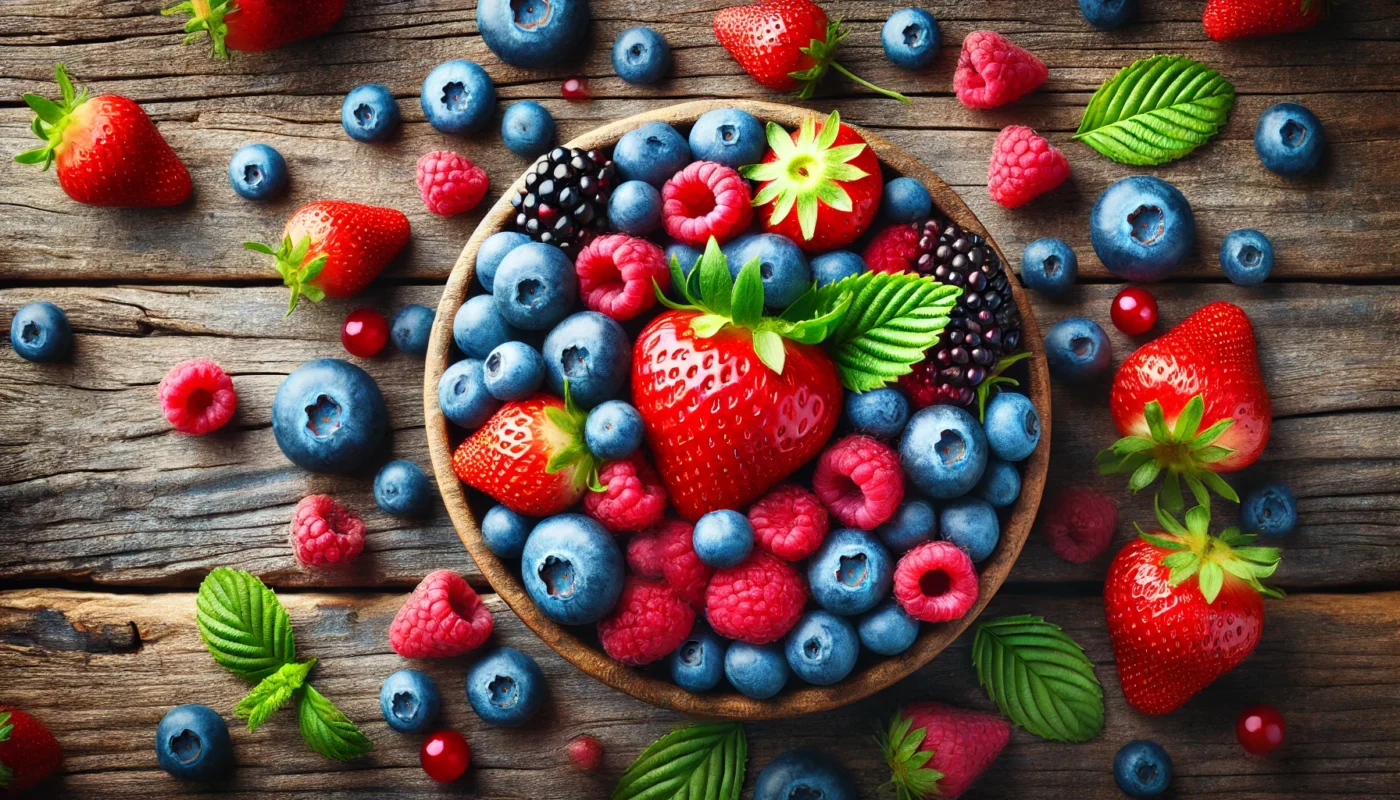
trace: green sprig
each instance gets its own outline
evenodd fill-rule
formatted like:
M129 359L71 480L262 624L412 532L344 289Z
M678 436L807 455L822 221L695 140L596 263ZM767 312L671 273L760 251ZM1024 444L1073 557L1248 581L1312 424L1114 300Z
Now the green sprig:
M1098 734L1104 723L1103 693L1091 663L1081 647L1057 626L1037 616L1017 615L979 623L973 641L972 658L979 680L1003 715L1032 734L1055 741L1074 742L1088 741Z
M743 785L747 758L747 745L744 727L736 723L713 723L695 725L679 729L665 735L644 750L624 772L612 795L613 800L738 800Z

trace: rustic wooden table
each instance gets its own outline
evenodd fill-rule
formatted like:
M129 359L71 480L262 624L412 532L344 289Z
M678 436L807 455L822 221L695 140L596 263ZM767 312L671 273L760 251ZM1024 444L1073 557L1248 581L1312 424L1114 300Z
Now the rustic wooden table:
M550 681L542 720L520 732L484 728L464 703L462 660L427 664L445 693L445 722L466 733L475 752L471 779L451 788L433 787L417 767L418 738L392 733L378 717L378 683L403 663L387 646L386 626L407 590L432 568L458 569L487 591L444 515L414 526L376 512L367 476L317 477L290 466L273 443L268 408L281 378L306 359L340 355L339 320L363 304L391 313L409 301L435 306L445 276L477 220L427 215L413 186L413 161L427 149L459 149L503 187L527 165L504 149L495 131L464 141L433 132L416 103L420 80L434 64L457 57L480 61L495 78L502 102L538 98L557 116L561 137L682 98L777 97L758 88L712 39L709 7L681 13L660 0L594 1L593 45L582 63L544 75L504 66L483 47L469 6L437 0L354 0L331 36L218 64L201 47L181 47L177 23L157 15L154 0L0 2L0 153L32 146L20 92L52 93L52 62L65 61L79 82L141 101L194 174L194 201L172 211L109 210L80 206L65 198L52 175L0 160L0 320L31 300L50 299L66 309L76 331L72 362L38 366L0 352L0 698L38 714L65 745L66 769L53 794L68 797L173 797L200 793L160 772L150 745L157 720L175 703L205 703L227 714L246 687L213 664L194 631L193 588L214 565L248 568L277 588L290 610L303 652L322 658L316 681L375 741L370 757L340 765L306 751L285 715L255 734L233 729L238 769L223 796L601 798L644 745L685 720L602 687L552 654L491 594L501 640L535 655ZM1098 597L1107 557L1082 567L1061 562L1034 536L988 614L1035 612L1063 625L1094 659L1107 696L1107 728L1088 745L1050 744L1021 731L969 797L1115 797L1111 757L1130 738L1154 738L1174 755L1177 797L1400 796L1400 266L1400 7L1388 0L1354 0L1309 35L1216 45L1202 37L1199 0L1146 1L1139 20L1115 34L1090 30L1071 1L930 2L945 42L935 67L916 75L892 68L878 48L879 27L895 3L829 2L854 30L844 61L859 74L915 98L907 107L834 82L812 107L833 108L910 150L960 190L1009 254L1037 236L1062 236L1081 253L1081 282L1064 302L1036 301L1042 326L1076 314L1102 322L1120 360L1135 346L1106 323L1115 282L1091 255L1087 211L1104 185L1131 172L1068 140L1092 91L1118 68L1155 52L1183 53L1209 62L1235 83L1240 96L1223 136L1186 160L1156 171L1190 198L1200 230L1198 254L1176 280L1155 287L1166 327L1212 299L1234 300L1253 316L1277 420L1264 459L1240 478L1284 480L1301 499L1301 526L1286 539L1277 581L1290 596L1270 603L1264 641L1246 662L1169 717L1151 719L1126 708L1118 688ZM283 321L284 294L243 240L268 240L296 204L325 196L389 205L409 212L415 231L410 249L360 298L305 309ZM870 798L885 775L865 732L900 701L930 697L990 709L974 682L966 636L924 670L868 703L801 721L750 725L750 776L778 752L798 745L826 748L850 765ZM965 111L948 91L961 37L974 28L997 28L1050 64L1048 84L1020 103L990 112ZM987 157L996 131L1013 122L1034 126L1067 152L1076 169L1071 185L1019 212L996 208L984 189ZM330 576L299 572L285 540L290 510L302 495L330 491L366 515L368 550L352 573ZM154 386L175 361L211 357L231 373L242 404L232 425L212 437L173 434L159 412ZM1262 169L1250 141L1260 111L1284 99L1306 103L1325 123L1331 151L1318 176L1288 181ZM1114 438L1102 386L1056 390L1052 483L1086 479L1094 452ZM365 363L390 401L394 455L425 464L420 360L392 352ZM608 62L612 37L635 23L657 27L675 48L675 77L650 90L621 84ZM362 82L385 83L402 102L404 129L391 144L358 145L341 132L338 109L345 91ZM227 186L226 163L236 147L256 140L278 147L292 167L290 196L269 205L241 202ZM1273 238L1278 256L1272 281L1248 291L1222 281L1215 253L1225 232L1255 226ZM1268 761L1245 757L1232 734L1235 713L1252 701L1278 705L1289 722L1288 746ZM608 748L603 773L580 779L563 768L562 745L578 733L596 734ZM589 75L594 101L570 105L559 98L562 77ZM1125 500L1118 546L1151 514L1146 498ZM1122 495L1119 479L1088 479Z

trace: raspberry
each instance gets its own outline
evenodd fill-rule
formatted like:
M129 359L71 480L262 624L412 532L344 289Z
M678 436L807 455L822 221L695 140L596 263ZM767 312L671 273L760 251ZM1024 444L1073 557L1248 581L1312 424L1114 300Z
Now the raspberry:
M365 526L361 518L327 495L311 495L302 499L295 508L291 524L290 537L296 559L304 566L329 569L349 566L363 550L365 538Z
M579 291L586 306L615 320L626 321L651 308L655 302L654 280L664 290L670 287L670 274L662 249L649 241L623 234L598 237L580 251L576 260L575 269L579 279Z
M161 381L158 388L158 395L164 416L178 432L201 435L218 429L228 422L237 408L237 396L230 379L218 365L209 360L195 359L180 363L173 367Z
M919 245L920 232L918 226L907 224L899 224L886 227L874 236L864 250L862 256L870 273L891 273L914 272L914 264L921 252Z
M633 574L648 578L664 578L663 558L657 529L650 529L632 536L626 547L626 564Z
M657 526L659 548L662 559L663 574L667 583L678 592L681 597L698 608L704 604L706 591L714 569L700 561L693 548L692 534L693 528L690 524L668 519Z
M1048 77L1048 67L1039 59L994 31L974 31L965 38L954 76L954 90L960 102L967 108L979 109L994 108L1014 101L1039 87Z
M752 220L751 195L748 183L733 169L714 162L699 161L690 164L666 182L662 189L663 205L663 226L671 237L694 247L703 248L713 235L722 245L749 227Z
M1027 126L1007 126L998 136L995 142L988 172L988 189L993 200L1005 208L1019 208L1039 196L1057 187L1067 179L1071 171L1069 163L1064 154Z
M685 640L694 625L695 611L676 591L664 582L631 576L626 579L621 596L611 615L598 623L598 635L604 650L609 656L630 666L639 666L653 662L671 653Z
M433 151L422 156L417 163L417 183L424 203L431 212L440 216L447 217L469 211L478 205L489 189L489 180L487 174L468 159L450 151Z
M460 656L483 644L491 634L494 626L492 614L476 593L461 576L449 570L438 570L426 576L416 588L392 621L389 631L390 644L396 653L406 658L439 658Z
M1083 564L1093 560L1107 548L1116 530L1118 519L1118 509L1115 502L1106 494L1084 486L1068 486L1061 490L1043 520L1041 530L1053 552L1061 558L1072 563Z
M601 742L596 738L590 735L581 735L571 740L566 747L567 756L575 769L585 772L593 772L601 766L604 752Z
M802 560L819 548L830 530L827 510L815 495L796 484L786 483L775 487L751 506L748 513L748 518L754 530L756 544L763 550L789 562Z
M812 479L813 489L822 502L844 526L869 531L889 520L896 511L904 496L904 479L899 457L889 446L872 437L861 435L851 435L830 446L821 456Z
M944 541L934 541L922 544L905 554L897 564L894 577L893 593L900 606L912 617L927 622L944 622L959 618L966 614L976 602L979 592L978 577L969 556L954 544Z
M757 645L770 643L784 637L801 616L808 598L807 588L799 572L792 566L763 551L755 551L739 566L715 572L706 592L706 614L711 627L722 636Z
M664 515L667 497L659 477L639 453L625 459L605 463L599 474L599 480L606 490L602 492L589 491L584 497L585 512L596 519L612 532L640 531L660 521Z

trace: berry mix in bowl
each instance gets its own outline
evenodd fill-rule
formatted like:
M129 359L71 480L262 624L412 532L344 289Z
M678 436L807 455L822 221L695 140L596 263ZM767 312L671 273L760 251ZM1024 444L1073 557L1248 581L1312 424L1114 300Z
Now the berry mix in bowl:
M907 153L838 119L778 103L704 101L674 106L605 125L541 156L485 217L451 272L428 348L424 401L430 448L442 495L464 544L496 591L543 640L585 672L646 702L691 713L745 719L789 717L844 705L892 684L932 659L974 620L1005 578L1029 533L1043 489L1049 454L1049 383L1039 330L1005 259L955 192Z

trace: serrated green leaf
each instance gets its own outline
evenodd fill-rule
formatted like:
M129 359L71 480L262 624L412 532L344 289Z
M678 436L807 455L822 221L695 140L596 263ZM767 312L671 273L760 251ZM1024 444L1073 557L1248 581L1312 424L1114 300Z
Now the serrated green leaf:
M1158 165L1184 157L1214 136L1224 124L1233 105L1235 92L1231 83L1205 64L1183 56L1158 55L1132 63L1102 85L1090 100L1074 138L1083 141L1098 152L1120 163L1142 166Z
M743 783L747 753L747 745L743 726L735 722L696 725L672 731L645 749L624 772L612 795L612 800L738 800Z
M285 664L276 672L264 679L234 707L234 713L238 718L247 720L248 730L253 732L266 721L271 715L284 706L304 683L307 676L316 663L316 659L312 658L304 662Z
M373 749L373 745L354 723L310 684L304 686L297 698L297 706L299 727L304 740L312 750L324 756L337 760L351 760L367 754Z
M202 638L217 663L246 680L257 682L278 671L282 666L296 661L296 644L287 613L273 591L248 572L226 568L218 568L209 573L201 584L196 600L197 608L196 621Z
M981 684L1006 717L1035 735L1058 741L1083 742L1093 738L1103 728L1104 712L1101 686L1083 649L1057 626L1039 617L1021 615L984 622L978 626L973 642L972 657Z

